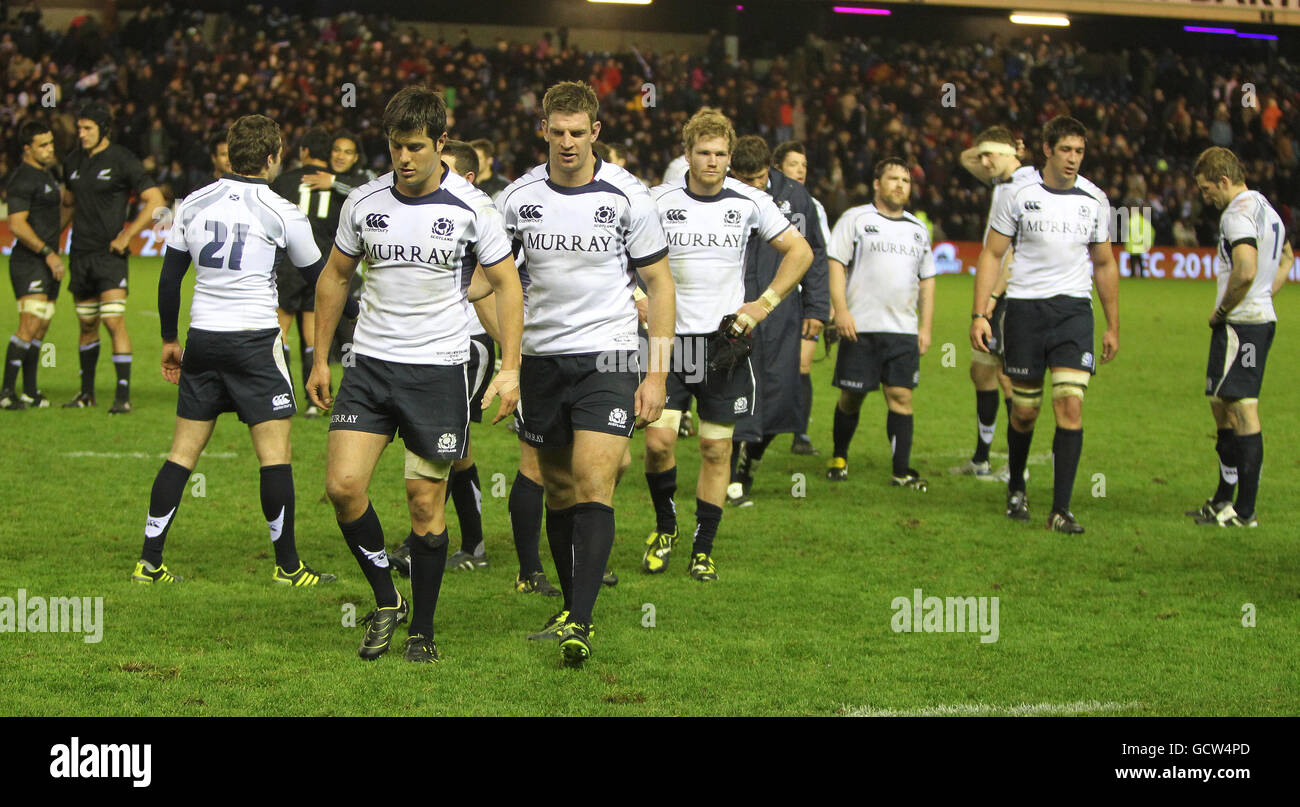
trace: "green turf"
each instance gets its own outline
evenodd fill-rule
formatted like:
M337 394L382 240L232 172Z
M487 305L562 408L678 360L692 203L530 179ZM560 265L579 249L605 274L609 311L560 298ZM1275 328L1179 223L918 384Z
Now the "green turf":
M522 641L555 610L555 600L512 592L515 564L504 495L516 469L517 445L505 427L474 427L491 569L446 575L436 622L443 664L416 668L393 653L373 664L355 657L361 629L342 627L346 605L369 611L369 592L322 498L326 422L294 420L298 544L306 561L342 579L318 590L287 590L272 584L270 547L258 500L256 463L245 427L225 415L201 464L206 496L185 496L169 536L166 562L186 583L148 588L127 582L140 546L150 486L170 442L176 392L157 373L158 322L153 294L160 261L137 259L129 318L136 359L132 416L108 418L112 367L101 358L98 410L0 412L0 596L103 596L103 641L87 645L77 634L0 633L0 713L22 715L526 714L637 715L837 714L950 706L999 713L1024 704L1079 704L1074 711L1146 715L1296 714L1300 709L1300 678L1293 660L1300 627L1299 407L1288 389L1300 366L1290 323L1300 321L1300 292L1285 289L1277 303L1282 326L1270 357L1262 414L1267 456L1256 531L1196 528L1181 514L1210 493L1216 470L1211 419L1201 389L1214 287L1204 282L1126 281L1121 285L1122 343L1119 357L1096 376L1085 407L1086 436L1073 509L1089 532L1072 538L1042 529L1050 498L1051 415L1041 424L1032 451L1031 524L1004 519L1000 486L945 475L974 446L973 394L967 375L970 277L940 279L933 348L923 361L913 463L932 480L928 494L889 488L883 402L869 397L844 485L825 482L822 458L792 456L788 436L776 440L760 472L754 508L726 512L715 553L721 580L704 586L687 578L684 544L660 577L639 573L642 539L653 524L637 437L632 471L616 495L619 534L611 562L622 581L599 597L593 658L582 672L562 668L556 646ZM916 589L928 595L1000 597L999 641L983 645L976 633L893 633L891 601ZM41 387L58 405L77 392L76 325L65 294L51 334L58 365L41 369ZM384 455L371 493L392 545L407 533L399 449ZM830 360L815 365L814 444L830 449ZM679 450L683 533L689 533L697 457L686 440ZM1257 627L1242 627L1244 603L1256 606ZM995 451L1005 452L1005 417L1000 413ZM0 324L9 333L17 316L9 306Z

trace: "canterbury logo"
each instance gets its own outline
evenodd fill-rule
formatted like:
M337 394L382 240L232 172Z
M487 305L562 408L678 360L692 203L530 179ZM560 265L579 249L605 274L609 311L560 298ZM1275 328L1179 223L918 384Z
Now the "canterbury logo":
M526 220L540 220L542 217L542 206L535 204L521 206L519 210L519 218Z
M1025 210L1030 211L1036 211L1041 210L1041 206L1039 202L1033 201L1028 201L1024 203Z
M272 399L272 404L274 408L279 408L286 407L291 405L290 399L290 395L286 393L275 395Z
M175 512L175 506L171 511L160 517L147 516L145 530L145 534L146 538L155 538L161 535L165 530Z
M372 229L386 229L388 225L387 221L388 215L373 213L367 215L365 221L365 226Z
M665 217L668 222L686 222L686 211L683 209L671 209L666 212Z
M863 229L863 233L867 235L872 235L879 234L879 228L873 225L866 225Z
M371 551L359 546L358 548L372 563L376 568L388 568L390 564L385 550L381 549L377 551Z

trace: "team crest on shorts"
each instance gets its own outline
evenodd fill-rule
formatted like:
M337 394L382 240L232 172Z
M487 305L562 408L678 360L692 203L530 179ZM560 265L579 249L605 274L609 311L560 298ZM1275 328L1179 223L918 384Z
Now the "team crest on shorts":
M914 372L913 381L914 386L919 384L920 372L918 370Z
M741 396L735 400L733 407L733 413L738 414L746 412L748 408L748 404L747 397Z
M1094 356L1092 352L1086 352L1082 354L1081 362L1085 368L1092 369L1094 366Z
M626 410L622 408L615 408L611 410L608 419L608 425L619 428L625 427L627 422L628 414Z
M456 434L452 433L444 433L438 440L437 447L440 452L445 452L454 450L457 446L458 438Z

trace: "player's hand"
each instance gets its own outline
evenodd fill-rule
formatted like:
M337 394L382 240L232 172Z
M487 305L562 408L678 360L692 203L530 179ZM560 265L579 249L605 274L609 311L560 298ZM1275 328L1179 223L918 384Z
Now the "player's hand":
M819 336L824 328L824 323L817 319L811 318L805 318L802 323L802 337L806 339L812 339Z
M648 328L649 307L648 298L643 298L635 302L639 322L642 328Z
M1114 359L1119 349L1119 335L1117 329L1108 329L1103 336L1102 342L1103 348L1102 359L1102 363L1107 363Z
M302 184L314 190L319 190L323 191L331 189L335 178L332 174L321 172L318 172L305 175L302 179Z
M925 355L930 347L932 338L930 332L922 331L918 333L918 345L920 355Z
M45 257L45 261L52 274L55 281L60 283L63 279L65 274L65 267L59 253L52 253Z
M307 384L308 396L313 405L326 410L332 407L333 399L331 392L331 371L328 364L314 363Z
M1220 312L1220 308L1216 308L1210 317L1208 323L1211 328L1217 327L1225 323L1226 319Z
M514 412L520 399L519 388L519 370L502 370L497 373L484 393L481 406L481 410L487 410L494 396L500 396L500 405L497 413L492 422L493 426L501 421Z
M643 428L649 424L655 422L661 417L666 400L666 374L653 374L647 376L638 387L635 397L635 428Z
M756 301L751 301L743 304L735 313L736 323L744 329L741 335L749 335L768 315L768 311Z
M161 373L164 379L174 385L178 385L180 376L183 351L178 342L172 341L163 343L161 354Z
M109 244L109 251L114 254L121 256L129 255L130 241L130 237L123 231Z
M853 343L857 341L857 334L856 325L851 315L846 312L843 312L835 316L835 326L842 338Z
M972 320L970 335L970 340L973 348L979 351L987 353L991 352L988 345L988 341L992 336L991 324L985 317L980 317Z

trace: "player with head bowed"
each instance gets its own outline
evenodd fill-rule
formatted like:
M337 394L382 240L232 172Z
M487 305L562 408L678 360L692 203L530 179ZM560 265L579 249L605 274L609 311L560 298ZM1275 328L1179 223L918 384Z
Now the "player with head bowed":
M371 660L386 652L398 623L412 617L404 656L411 662L438 662L433 622L447 555L448 539L444 513L445 489L453 462L465 456L470 418L467 365L471 348L468 289L474 267L481 264L496 292L503 353L502 368L484 394L484 407L500 392L499 421L517 404L522 299L509 240L482 193L442 164L447 110L442 95L422 87L407 87L394 95L384 110L383 123L394 170L353 190L342 207L334 248L316 290L317 336L322 342L333 334L355 270L363 255L369 264L353 346L354 363L345 373L336 400L330 395L330 365L318 353L308 385L314 404L331 410L326 487L343 536L371 586L376 600L358 655ZM379 457L396 433L404 440L406 492L410 521L411 604L395 590L380 520L366 492Z

